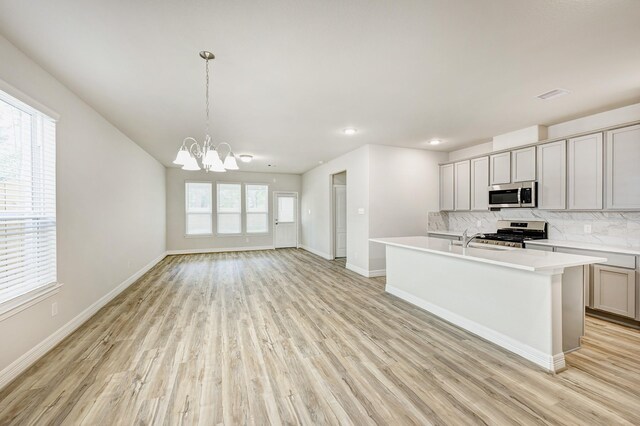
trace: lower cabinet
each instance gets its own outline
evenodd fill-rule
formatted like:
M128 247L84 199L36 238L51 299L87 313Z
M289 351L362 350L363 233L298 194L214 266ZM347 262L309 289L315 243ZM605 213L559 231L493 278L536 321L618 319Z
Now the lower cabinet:
M621 268L602 265L594 265L592 270L593 274L592 278L593 288L592 298L593 308L604 311L631 318L635 318L636 310L636 286L635 279L636 271L631 269Z

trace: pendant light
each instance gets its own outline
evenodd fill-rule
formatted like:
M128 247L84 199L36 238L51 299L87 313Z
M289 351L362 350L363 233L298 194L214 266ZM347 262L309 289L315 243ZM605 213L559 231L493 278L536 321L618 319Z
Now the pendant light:
M204 141L201 146L199 142L193 137L188 137L184 139L173 163L182 166L182 170L197 171L201 169L197 159L201 159L202 167L206 172L210 171L215 172L225 172L228 170L239 170L238 166L230 145L226 142L220 143L217 147L213 145L209 131L209 61L215 58L213 53L207 51L203 51L198 54L205 60L206 89L205 94L206 129ZM221 157L219 149L225 147L225 156Z

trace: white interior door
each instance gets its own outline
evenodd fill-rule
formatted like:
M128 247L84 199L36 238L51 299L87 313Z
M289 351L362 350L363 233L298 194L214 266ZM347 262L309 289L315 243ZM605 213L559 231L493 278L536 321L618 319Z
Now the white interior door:
M274 206L275 231L274 244L276 248L297 247L297 231L298 227L297 220L297 194L285 193L276 193L274 201Z
M335 234L334 238L335 244L335 257L338 258L346 257L347 226L346 197L346 185L334 185L334 209L335 215L334 219L335 227Z

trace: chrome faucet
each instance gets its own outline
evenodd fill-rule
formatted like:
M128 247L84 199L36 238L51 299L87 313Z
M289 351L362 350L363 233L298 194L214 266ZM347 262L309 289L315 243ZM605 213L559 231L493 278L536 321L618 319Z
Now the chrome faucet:
M482 233L478 233L471 235L473 236L468 237L467 234L468 229L465 229L463 233L463 248L467 248L473 239L478 238L483 238L486 236Z

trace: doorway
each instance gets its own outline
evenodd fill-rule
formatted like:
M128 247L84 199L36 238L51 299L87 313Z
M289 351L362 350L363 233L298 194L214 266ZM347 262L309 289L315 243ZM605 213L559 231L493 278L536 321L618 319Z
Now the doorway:
M332 234L334 259L339 259L346 258L347 252L347 201L346 196L347 180L346 171L332 175L332 218L333 227Z
M274 244L275 248L298 247L298 194L289 192L274 192Z

